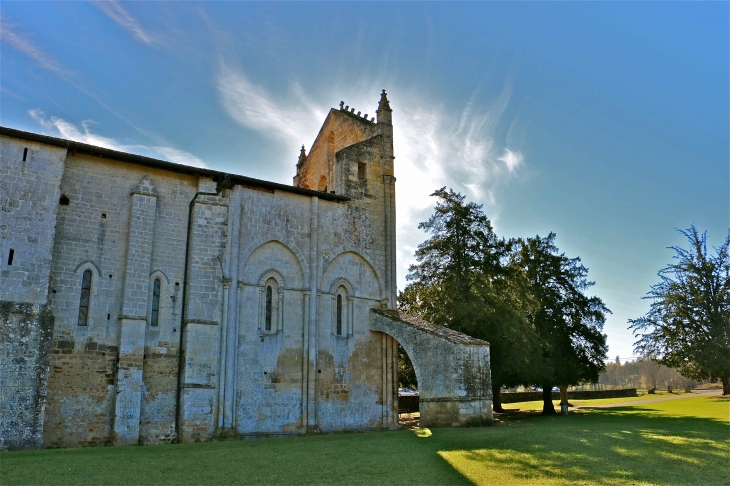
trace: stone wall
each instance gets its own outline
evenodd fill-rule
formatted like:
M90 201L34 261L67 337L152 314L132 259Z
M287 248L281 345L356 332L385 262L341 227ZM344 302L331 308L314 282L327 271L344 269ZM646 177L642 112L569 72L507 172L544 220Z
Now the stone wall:
M59 187L66 157L65 149L29 141L0 136L0 301L46 305L57 211L60 195Z
M59 186L66 156L65 149L1 135L0 144L0 440L0 448L22 449L40 447L46 397L50 345L54 318L47 305L52 252L56 221L56 210L60 196Z
M324 190L324 185L328 185L328 191L335 191L341 193L333 183L336 158L336 154L344 148L372 137L375 133L375 124L344 110L331 109L309 151L309 155L301 162L294 180L294 186L315 190Z
M42 443L42 433L51 338L53 326L53 316L45 305L0 302L0 450L8 449L12 450L34 448L39 448Z
M70 203L59 206L51 278L50 302L55 318L44 442L50 446L72 446L111 443L115 438L115 416L125 397L117 395L118 387L135 390L134 407L121 413L137 423L123 440L127 443L154 443L174 441L174 430L182 285L188 204L198 188L198 178L135 164L105 159L79 153L68 155L60 190ZM141 189L156 192L156 198L136 193L138 198L155 199L154 219L145 221L137 218L133 207L134 193L146 178L149 187ZM85 270L92 272L91 293L87 326L79 326L79 311L82 277ZM161 282L159 321L156 327L149 326L151 282L159 278ZM120 356L120 349L128 347L123 338L134 335L137 345L132 355ZM121 359L123 372L135 376L135 384L125 384L125 376L119 377ZM125 283L129 300L125 311ZM121 416L116 425L121 427L125 419ZM137 325L125 329L124 322Z

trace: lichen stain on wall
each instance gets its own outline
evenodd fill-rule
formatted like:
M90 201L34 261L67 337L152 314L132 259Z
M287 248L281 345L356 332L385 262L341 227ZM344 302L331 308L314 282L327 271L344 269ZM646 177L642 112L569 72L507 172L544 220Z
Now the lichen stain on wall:
M143 374L144 390L141 406L140 421L140 444L147 444L168 443L174 441L175 413L178 364L177 346L169 347L170 343L160 342L155 346L146 346L145 350Z
M287 391L300 391L302 379L302 353L301 349L291 348L286 348L283 352L279 353L277 359L277 363L274 371L268 374L268 383L274 384L276 392Z

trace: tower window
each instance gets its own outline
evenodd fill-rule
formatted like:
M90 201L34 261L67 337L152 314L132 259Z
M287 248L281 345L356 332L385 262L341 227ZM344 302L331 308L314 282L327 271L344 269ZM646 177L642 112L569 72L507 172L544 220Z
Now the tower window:
M323 175L320 178L317 190L327 192L328 184L327 176Z
M90 295L92 279L92 272L88 269L84 271L82 279L82 284L79 308L78 322L78 326L88 326L88 318L90 302Z
M363 162L359 162L358 165L358 178L361 179L365 179L366 177L366 164Z
M159 307L161 284L161 280L158 278L154 280L153 286L152 307L150 321L150 326L157 327L159 323Z
M63 193L60 197L59 202L60 205L63 205L68 206L70 203L70 199L64 194Z
M8 260L7 264L10 265L12 265L14 257L14 249L11 248L9 251Z
M28 152L28 148L26 148L28 147L24 148L23 157L22 161L26 161Z

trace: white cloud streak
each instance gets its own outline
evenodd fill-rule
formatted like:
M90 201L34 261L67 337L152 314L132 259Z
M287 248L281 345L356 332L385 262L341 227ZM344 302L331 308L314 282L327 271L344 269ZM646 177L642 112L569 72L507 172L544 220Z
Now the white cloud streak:
M525 164L523 155L518 147L507 147L495 139L511 94L509 82L492 104L478 104L475 96L459 109L409 87L400 86L392 80L363 78L339 83L327 92L342 93L344 100L372 100L371 112L366 105L350 105L374 115L378 97L374 86L394 86L388 92L394 111L394 144L396 153L398 250L397 257L401 286L417 245L427 237L416 227L431 214L435 201L430 195L435 190L444 186L466 194L468 199L484 204L487 215L494 220L500 209L498 192L507 182L518 175ZM286 94L278 96L254 82L241 70L222 63L216 80L221 104L231 117L243 126L252 129L286 147L293 160L300 143L311 144L328 112L316 107L326 106L306 94L299 85L294 84Z
M152 147L152 149L163 156L163 158L172 162L184 165L202 168L207 168L206 164L199 158L185 151L170 147L157 146Z
M206 164L200 159L192 154L173 147L160 146L130 145L121 143L114 139L93 133L90 128L92 121L83 121L80 127L59 117L53 117L47 118L41 110L29 110L29 115L38 123L54 136L66 139L123 152L137 153L141 155L164 159L174 163L196 167L205 168Z
M136 38L146 44L151 45L158 43L156 37L143 29L138 21L126 10L122 6L118 1L113 0L92 1L95 6L116 23L131 34Z
M15 32L12 25L6 22L0 21L0 40L10 46L18 50L37 63L41 68L57 74L63 77L68 77L74 74L71 70L67 69L29 39Z
M315 103L309 101L298 86L292 86L292 99L289 103L286 98L276 98L263 87L252 83L244 72L222 63L218 74L217 87L223 107L231 117L239 123L279 142L283 142L292 147L292 153L296 153L296 147L302 143L309 142L315 135L327 112L315 107Z

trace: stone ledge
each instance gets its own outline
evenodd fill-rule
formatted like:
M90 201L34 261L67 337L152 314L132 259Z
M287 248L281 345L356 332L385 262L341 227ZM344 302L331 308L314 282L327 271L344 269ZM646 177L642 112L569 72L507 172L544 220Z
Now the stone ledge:
M214 389L218 388L214 385L206 384L183 383L182 383L179 388L194 389Z

